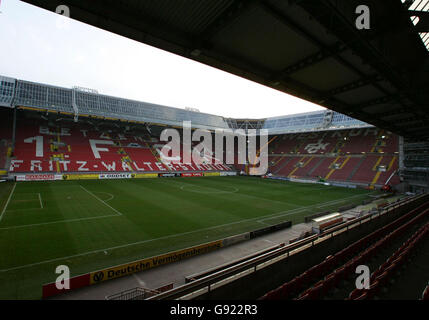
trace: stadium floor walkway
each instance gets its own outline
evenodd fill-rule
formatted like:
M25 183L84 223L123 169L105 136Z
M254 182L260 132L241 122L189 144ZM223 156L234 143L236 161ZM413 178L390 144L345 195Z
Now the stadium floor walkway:
M304 231L311 230L311 225L302 223L293 226L289 229L283 230L240 243L202 255L189 258L185 260L140 272L132 275L103 282L96 285L71 291L58 296L53 297L50 299L73 300L104 300L106 296L118 293L122 291L138 287L142 287L150 289L154 289L173 282L175 287L185 284L185 277L238 259L274 246L278 244L284 243L288 244L290 239L296 238Z
M301 223L286 229L227 247L203 255L197 256L171 264L164 265L159 267L140 272L132 275L103 282L92 286L70 291L61 295L53 297L49 299L68 300L103 300L108 296L127 290L138 287L142 287L148 289L155 289L165 285L173 283L175 287L185 284L185 277L197 273L210 269L223 264L232 262L239 259L282 243L288 244L289 240L297 238L305 231L311 231L311 223ZM364 206L360 206L348 211L342 213L345 218L358 216L360 212L367 211L376 206L372 203ZM392 202L399 197L390 197L387 201Z

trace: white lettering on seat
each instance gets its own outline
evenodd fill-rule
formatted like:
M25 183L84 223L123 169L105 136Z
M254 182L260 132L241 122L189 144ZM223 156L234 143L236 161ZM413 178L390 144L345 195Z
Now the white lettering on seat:
M153 168L151 166L151 162L144 162L144 164L148 166L151 172L152 170L153 172Z
M63 171L67 172L68 170L68 164L70 164L70 161L65 161L62 160L58 162L63 165Z
M109 171L115 171L116 167L116 163L114 162L111 163L113 164L107 164L102 161L102 165Z
M18 169L23 162L23 160L11 160L10 167L9 171L12 172L16 169Z
M42 167L41 166L42 161L38 160L31 160L31 164L30 171L36 171L36 169L41 172L42 171L43 171Z
M36 157L42 157L44 156L43 149L43 136L38 136L34 137L31 137L24 140L24 143L30 143L30 144L36 141Z
M78 169L78 171L89 171L89 168L84 167L87 165L87 161L76 161L76 164L80 165Z
M101 148L97 147L97 144L104 145L114 145L114 142L109 140L89 140L91 149L96 159L101 159L100 153L99 153L100 151L105 152L109 152L109 149L107 148Z
M307 152L311 154L314 153L318 152L320 150L325 150L329 143L325 143L325 144L321 141L324 139L321 139L316 143L309 144L303 149L308 151Z
M133 161L133 164L137 171L145 171L145 169L144 168L140 168L135 161L134 163Z
M128 163L124 161L122 161L122 167L123 171L132 171L132 169L129 163Z

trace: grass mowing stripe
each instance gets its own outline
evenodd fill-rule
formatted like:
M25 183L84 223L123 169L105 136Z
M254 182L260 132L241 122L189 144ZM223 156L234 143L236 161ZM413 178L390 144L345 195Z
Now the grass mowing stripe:
M284 212L287 214L281 214L273 217L270 215L260 217L263 218L257 221L259 222L267 220L271 220L282 217L287 216L298 213L299 212L304 211L311 208L317 208L321 207L317 204L313 204L308 206L290 210ZM361 196L370 194L371 192L369 193L360 195L356 195L348 197L341 199L329 201L324 203L326 207L327 206L334 205L343 202L344 200L359 197Z
M107 205L110 209L114 210L117 214L113 214L100 216L83 218L69 219L52 221L39 223L19 225L14 225L6 227L0 227L0 230L8 230L25 228L42 226L62 223L66 223L86 221L91 220L105 218L116 217L123 216L120 212L113 208L93 194L88 190L82 186L79 186L82 188L88 193L99 201L100 201L105 205ZM36 193L38 194L41 207L40 209L44 208L41 197L40 193ZM107 200L113 199L113 195L109 194L112 197ZM27 194L33 194L32 192ZM22 192L18 194L23 194ZM21 209L24 210L26 209ZM10 211L12 210L7 210Z
M245 197L253 198L262 201L267 201L273 203L278 203L282 205L294 206L295 207L300 207L300 206L289 202L285 202L266 198L262 197L259 197L240 192L241 190L238 188L235 189L238 191L234 191L230 192L217 188L210 186L204 186L204 188L211 189L219 191L224 191L224 194L228 196L232 193ZM173 182L181 186L180 188L182 191L186 191L184 187L183 189L182 187L187 186L199 187L198 185L190 182L189 183L173 181L170 181L170 183ZM204 179L208 179L206 178L201 178Z
M245 191L241 189L242 192L237 192L238 195L245 196L257 199L260 199L261 201L265 201L278 203L284 205L297 207L301 207L301 205L296 204L289 201L281 201L267 198L258 196L250 195L246 193L241 193ZM305 191L319 191L317 190L323 191L330 190L328 189L333 189L340 190L339 187L332 186L330 187L322 186L318 186L313 184L310 186L309 184L305 184L304 189L305 187ZM285 185L282 187L290 187L292 186ZM219 183L219 180L215 181ZM260 181L257 182L260 183Z
M4 207L0 216L0 222L2 221L4 214L9 203L15 190L16 186L16 181L15 183L10 194L8 199Z
M225 224L200 229L182 233L174 234L156 238L140 241L123 245L106 248L83 253L70 256L57 258L25 265L11 268L5 269L0 270L0 272L6 272L25 268L61 260L84 256L101 252L113 250L150 242L172 238L176 237L195 233L224 227L245 222L254 221L258 222L266 220L273 215L278 215L271 218L276 218L294 214L309 208L316 207L316 205L311 205L309 206L295 209L284 211L278 212L264 216L253 218L248 219L244 219L237 221ZM362 195L356 195L347 198L357 197ZM339 200L334 200L325 203L334 202Z
M338 201L358 203L370 191L319 186L289 182L278 183L261 179L241 177L176 178L154 180L142 179L126 180L33 182L17 183L0 225L0 270L12 270L0 273L0 299L40 299L40 284L55 281L54 269L56 265L64 263L70 266L75 275L149 257L224 238L288 220L296 224L304 222L304 216L317 212L317 206L327 203L326 209L335 210L342 205ZM0 185L0 214L14 187L13 182ZM218 190L236 190L253 196L266 198L267 202L236 193L220 194ZM181 191L179 182L190 184L184 189L205 191L207 195ZM4 227L45 223L56 222L40 226L1 230ZM29 209L18 214L9 214L10 209ZM44 209L37 211L30 208L40 208L38 196L39 191ZM105 202L123 214L122 218L119 214L107 207ZM349 200L342 200L355 195L363 195ZM35 199L31 202L21 202L20 199ZM60 223L67 219L77 222ZM281 204L269 200L286 202ZM288 205L290 201L298 207ZM102 219L106 214L113 216ZM258 219L267 219L261 223ZM25 195L20 192L32 194Z

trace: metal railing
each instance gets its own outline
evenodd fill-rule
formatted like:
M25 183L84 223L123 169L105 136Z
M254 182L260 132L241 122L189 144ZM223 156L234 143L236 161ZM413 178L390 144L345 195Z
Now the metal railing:
M389 213L397 209L402 206L415 201L423 197L427 196L427 193L410 198L408 198L392 204L384 208L375 214L368 214L362 217L351 220L337 226L333 227L328 230L316 235L306 238L264 254L236 264L232 266L176 288L148 298L147 300L168 300L181 298L187 296L196 296L210 291L217 284L232 278L235 280L243 276L243 273L249 274L258 270L258 265L260 270L267 265L286 258L298 252L314 246L314 245L338 234L342 233L381 216Z
M119 293L108 296L106 296L106 300L143 300L160 293L157 291L144 288L137 287L137 288L130 289Z

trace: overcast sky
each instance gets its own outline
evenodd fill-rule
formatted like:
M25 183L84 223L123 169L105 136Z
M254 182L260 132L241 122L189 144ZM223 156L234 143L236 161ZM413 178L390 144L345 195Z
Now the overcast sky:
M263 118L325 109L314 104L193 61L93 27L70 19L65 24L58 15L16 0L1 0L0 11L0 75L70 88L76 86L94 89L103 94L181 108L189 107L196 108L203 112L234 118Z

